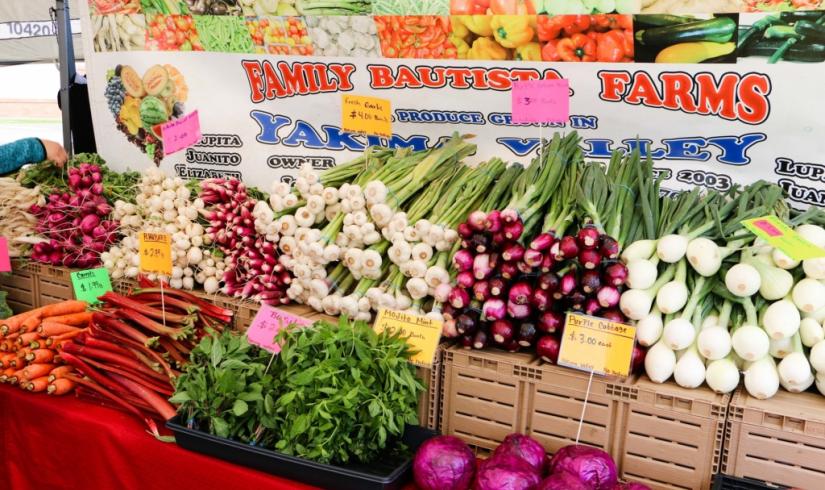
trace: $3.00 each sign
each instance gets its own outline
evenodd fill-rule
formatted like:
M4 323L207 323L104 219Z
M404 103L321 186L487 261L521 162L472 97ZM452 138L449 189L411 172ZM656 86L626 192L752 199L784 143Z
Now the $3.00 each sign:
M629 374L635 340L635 327L595 317L571 313L567 313L565 327L559 354L558 364L585 371L599 374L625 377Z

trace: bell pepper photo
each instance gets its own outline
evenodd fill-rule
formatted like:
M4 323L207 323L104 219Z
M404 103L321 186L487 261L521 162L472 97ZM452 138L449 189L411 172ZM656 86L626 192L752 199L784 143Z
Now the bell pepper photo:
M458 59L460 40L464 38L454 38L452 25L454 21L448 16L374 16L377 29L377 33L383 56L389 58L442 59ZM462 47L462 51L466 52L470 49Z
M450 0L450 13L456 15L484 14L497 15L526 15L538 13L537 8L537 4L541 4L542 0Z
M541 49L541 60L553 62L561 61L570 62L634 62L633 20L631 16L614 14L597 14L595 15L578 15L538 16L536 30Z

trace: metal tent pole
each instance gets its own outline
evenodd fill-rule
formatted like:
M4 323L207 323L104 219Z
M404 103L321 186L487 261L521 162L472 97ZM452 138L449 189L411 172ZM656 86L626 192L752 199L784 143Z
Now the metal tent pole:
M62 112L63 145L68 155L73 155L72 133L70 114L71 104L69 94L69 87L75 76L75 62L68 0L56 0L55 9L56 13L57 35L61 85L59 94Z

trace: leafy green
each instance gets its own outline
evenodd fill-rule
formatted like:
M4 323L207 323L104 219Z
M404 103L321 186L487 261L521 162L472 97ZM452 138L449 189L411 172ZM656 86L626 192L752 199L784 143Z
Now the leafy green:
M244 336L227 331L218 336L207 336L191 351L190 362L184 372L176 381L176 392L169 401L180 404L180 413L184 415L190 424L204 424L202 428L218 436L249 442L254 441L259 424L257 415L264 412L262 391L271 389L272 377L265 374L269 354L249 344Z
M277 357L248 344L245 336L231 332L203 339L192 352L190 362L176 384L176 391L170 402L180 403L180 412L190 423L219 436L269 447L280 452L326 463L372 462L397 449L406 424L418 424L417 413L418 396L424 388L409 361L412 352L406 341L397 334L377 334L364 322L352 322L343 317L338 324L318 322L309 327L282 329L277 338L283 349Z
M365 463L379 458L390 441L399 439L406 424L418 424L417 411L418 395L425 388L415 376L413 367L408 361L412 354L406 341L397 334L376 334L366 322L351 322L343 317L337 325L319 321L310 328L282 330L278 335L283 348L273 364L273 371L280 395L275 401L272 416L263 422L267 427L282 430L275 446L281 452L323 462L345 463L354 459Z

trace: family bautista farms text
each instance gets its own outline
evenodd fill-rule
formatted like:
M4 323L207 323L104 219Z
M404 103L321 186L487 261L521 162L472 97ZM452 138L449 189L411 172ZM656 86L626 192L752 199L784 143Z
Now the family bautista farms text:
M601 70L597 73L600 101L672 111L755 126L765 122L770 114L771 81L766 75L755 73L727 73L717 76L710 73L663 72L655 76L641 69L634 72ZM331 151L361 151L368 146L409 147L419 150L440 145L442 138L424 134L403 134L404 123L429 124L510 125L508 115L497 112L424 110L394 107L397 132L390 138L360 136L345 132L336 124L316 124L263 110L252 110L249 115L261 128L255 140L263 144ZM447 88L457 90L509 92L516 80L558 79L564 75L555 69L484 67L370 64L362 68L368 78L370 91L383 91L433 90ZM250 90L250 99L255 105L293 97L354 92L359 84L355 78L360 67L348 63L295 62L260 60L243 60L242 65ZM634 134L622 139L586 138L582 141L584 153L591 158L608 158L614 149L630 151L637 149L657 160L717 161L727 165L745 165L749 163L748 150L767 139L764 133L720 134L712 135L693 134L689 136L654 140ZM538 150L540 133L525 131L525 137L500 136L495 141L516 156L523 157ZM599 129L599 117L590 115L571 115L569 124L553 125L583 131ZM575 100L575 86L569 91Z

